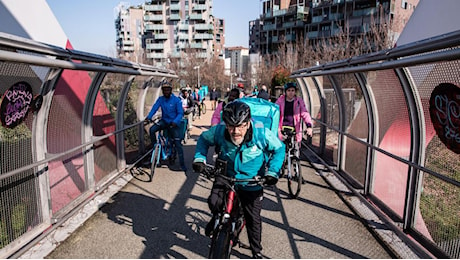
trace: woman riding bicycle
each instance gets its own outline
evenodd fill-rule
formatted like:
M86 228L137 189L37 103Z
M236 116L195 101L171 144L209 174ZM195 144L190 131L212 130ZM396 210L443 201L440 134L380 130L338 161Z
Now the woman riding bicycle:
M209 147L216 146L219 151L218 158L227 162L227 176L242 179L252 178L257 175L266 177L265 185L273 185L277 183L279 173L284 159L285 145L268 129L263 127L263 124L254 124L252 120L249 105L237 100L227 104L223 110L222 117L225 124L219 124L202 133L197 143L193 169L200 173L204 171ZM259 185L255 186L250 186L243 184L238 184L236 188L244 213L250 246L254 258L261 258L261 234L262 220L260 215L262 206L263 187ZM215 215L222 205L225 194L225 185L222 178L216 178L210 195L208 199L208 205L213 214L213 218L206 227L205 233L209 236L212 231Z
M289 82L284 85L285 94L279 97L276 102L280 108L280 119L278 133L280 139L283 141L287 138L283 134L283 127L291 127L295 129L296 137L296 141L297 151L300 146L300 142L302 141L302 129L301 118L307 126L306 133L308 136L312 136L312 122L311 117L309 113L306 108L304 101L300 98L296 96L297 86L295 82Z

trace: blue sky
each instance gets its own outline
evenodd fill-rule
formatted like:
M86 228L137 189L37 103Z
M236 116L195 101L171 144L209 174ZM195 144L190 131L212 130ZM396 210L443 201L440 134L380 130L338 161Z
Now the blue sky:
M114 21L115 17L114 8L122 1L118 0L81 0L75 1L53 0L46 0L74 48L78 50L109 56L115 56L115 28ZM213 0L213 16L225 19L226 32L225 35L226 47L235 46L241 46L248 47L248 24L250 20L254 20L258 18L260 14L261 4L260 0ZM144 0L132 0L130 1L124 1L133 5L144 3Z

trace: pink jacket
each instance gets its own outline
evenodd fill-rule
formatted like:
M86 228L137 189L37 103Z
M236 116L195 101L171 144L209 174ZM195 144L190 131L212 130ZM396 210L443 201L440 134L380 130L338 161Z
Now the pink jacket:
M300 98L296 96L295 98L294 96L294 108L293 106L294 114L294 122L296 134L296 141L301 143L302 139L302 128L301 119L303 119L304 123L313 125L312 122L311 117L309 113L306 108L304 101ZM276 101L276 104L278 104L280 108L280 120L278 132L280 140L282 137L281 131L284 117L285 102L285 95L281 95Z
M216 107L211 119L211 126L213 126L219 124L221 121L221 112L223 108L223 104L224 102L227 103L228 101L226 98L225 101L221 102L220 101Z

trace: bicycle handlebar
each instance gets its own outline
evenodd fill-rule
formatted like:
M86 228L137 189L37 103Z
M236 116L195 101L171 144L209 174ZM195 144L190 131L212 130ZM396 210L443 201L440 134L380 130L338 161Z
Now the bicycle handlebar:
M227 176L221 171L224 169L219 169L217 168L213 165L209 164L205 164L205 169L203 173L205 174L208 179L218 176L227 180L232 183L240 183L245 182L249 183L249 186L263 185L266 179L262 176L258 176L258 175L253 178L243 179L239 179L232 177Z

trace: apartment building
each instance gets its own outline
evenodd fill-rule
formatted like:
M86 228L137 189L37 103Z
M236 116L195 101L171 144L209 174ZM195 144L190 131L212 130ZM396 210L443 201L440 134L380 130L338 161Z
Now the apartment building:
M307 39L311 44L323 39L335 36L345 31L349 36L354 37L362 35L369 32L371 25L385 24L395 40L396 40L419 2L419 0L267 0L263 2L263 12L258 19L249 23L250 35L250 53L268 54L277 49L278 44L285 42L293 42L299 39Z
M231 47L225 48L225 58L226 58L230 59L230 73L232 74L237 73L240 77L244 77L248 70L249 62L249 49L241 46L237 46L235 47Z
M214 57L223 58L224 53L223 48L225 42L224 31L225 33L224 20L216 18L212 15L212 0L151 0L145 2L142 7L142 47L140 51L142 55L144 63L151 64L162 67L168 67L169 62L174 58L182 59L188 55L192 55L196 58L205 60ZM128 17L125 12L120 12L116 21L134 18L130 8ZM118 32L120 30L129 28L118 26L117 31L117 35L132 35L134 32ZM122 55L122 48L118 54Z
M116 49L118 57L124 59L136 62L141 62L143 58L142 37L144 29L143 24L143 10L142 6L130 6L125 3L120 3L115 9L118 14L118 16L115 21L116 35Z

